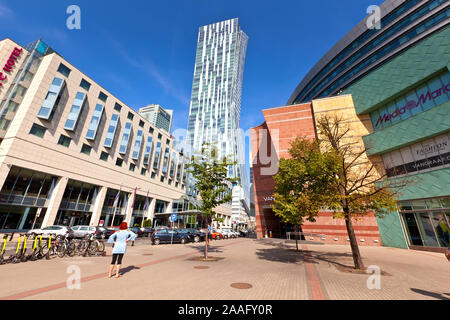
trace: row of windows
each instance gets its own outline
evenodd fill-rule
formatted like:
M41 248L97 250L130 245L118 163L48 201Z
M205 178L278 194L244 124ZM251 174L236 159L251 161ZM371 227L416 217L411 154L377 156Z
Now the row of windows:
M67 79L69 76L71 71L68 67L61 63L60 64L58 70L58 72L65 76ZM86 90L87 91L89 91L91 84L87 81L85 79L81 79L80 87ZM100 91L98 98L100 100L103 102L106 102L108 97L105 93L101 92ZM122 108L120 104L116 102L114 106L114 110L120 112ZM134 115L132 112L128 112L127 117L127 119L132 120L134 119ZM139 125L140 127L144 127L145 123L144 121L140 120ZM57 78L61 80L56 80L56 82L59 82L63 79ZM79 93L77 95L81 93L79 91ZM84 95L86 95L85 92ZM73 110L76 111L78 110Z
M329 82L333 79L357 60L378 46L393 35L398 33L426 14L446 0L435 0L430 4L423 7L400 22L396 24L378 37L356 52L337 68L335 69L333 73L329 75L315 87L313 91L310 92L306 98L307 100L312 98L315 94Z
M379 29L373 28L367 31L349 45L327 64L305 87L299 94L295 100L295 104L304 101L308 101L312 97L311 93L306 97L303 95L312 88L320 79L324 75L337 64L342 61L353 51L365 42L369 38L376 33ZM386 25L411 8L422 0L411 0L406 2L388 15L381 19L381 24ZM446 0L436 0L415 12L414 19L417 19L433 9L445 1ZM411 15L405 19L409 21L406 24L404 19L392 27L399 31L398 25L401 23L402 27L406 27L413 22ZM329 78L333 78L336 74L331 75L322 81L329 82ZM375 40L376 44L379 44L380 40ZM416 14L420 11L420 15ZM318 91L315 89L314 93Z
M450 9L449 9L433 17L421 24L417 26L402 36L395 40L390 43L371 56L354 67L343 76L341 77L329 87L318 96L320 97L324 97L330 94L336 90L346 81L353 77L364 69L378 61L391 52L405 43L416 37L437 24L446 19L450 16Z
M147 141L144 153L144 165L150 166L150 161L152 154L153 145L151 136L147 137ZM43 138L46 132L46 128L35 123L34 123L30 131L30 134ZM158 142L152 167L155 171L159 170L160 159L161 155L161 142ZM69 137L61 134L57 144L67 147L69 147L72 139ZM172 156L169 176L173 178L175 175L175 166L176 152L172 152ZM167 166L169 154L169 148L166 146L162 173L167 174ZM177 180L181 180L181 170L183 163L183 157L181 154L178 159L177 172ZM80 152L87 155L90 155L92 147L86 144L83 144ZM138 158L138 151L141 149L136 147L136 145L141 143L142 139L142 130L141 133L141 137L138 143L135 144L135 146L132 158L136 161ZM102 151L99 158L104 161L107 161L109 157L109 153ZM123 158L116 158L116 165L121 167L123 163ZM135 171L136 165L133 163L130 164L130 171ZM146 167L141 169L141 174L145 175L147 171ZM155 172L152 173L152 179L156 176ZM183 176L183 180L187 179L185 173Z

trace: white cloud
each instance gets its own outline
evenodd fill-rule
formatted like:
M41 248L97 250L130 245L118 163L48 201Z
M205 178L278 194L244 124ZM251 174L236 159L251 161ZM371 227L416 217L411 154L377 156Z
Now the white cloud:
M119 54L131 65L140 70L155 80L164 90L182 103L185 108L189 106L190 102L189 98L181 94L180 90L175 87L170 81L156 66L151 60L147 59L138 61L136 57L131 57L128 53L118 41L109 36L110 40L116 49Z
M13 11L7 7L2 3L0 3L0 17L11 17L13 15Z

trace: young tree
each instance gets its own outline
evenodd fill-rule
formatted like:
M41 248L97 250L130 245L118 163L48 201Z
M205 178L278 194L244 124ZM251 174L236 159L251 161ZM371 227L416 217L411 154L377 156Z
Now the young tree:
M236 178L231 178L227 176L229 166L237 164L229 161L226 157L219 161L217 154L217 150L207 143L202 144L200 160L192 155L191 162L188 166L189 170L195 180L196 188L201 199L198 209L199 209L202 215L207 221L209 227L213 221L224 222L221 218L216 217L216 213L213 209L232 200L232 196L231 189L232 183L236 181ZM207 234L205 241L205 260L208 256L209 234Z
M285 159L280 159L278 174L274 176L275 184L276 182L274 195L275 203L273 209L276 215L280 217L282 222L293 224L298 231L298 226L303 224L304 219L313 222L325 200L324 194L326 193L331 174L324 174L324 172L332 172L335 170L336 162L332 154L324 154L320 151L318 141L304 138L299 138L291 143L291 147L289 151L291 158ZM298 242L296 238L296 248L298 252Z
M327 208L334 211L334 217L345 219L346 227L350 242L355 269L364 269L353 225L352 219L366 215L372 212L379 216L398 209L397 202L395 197L399 190L409 182L405 179L392 183L386 179L386 174L380 172L379 168L366 157L367 150L360 141L356 141L349 127L342 117L336 116L323 116L317 120L317 132L318 138L315 142L298 137L291 145L290 154L292 158L283 161L286 165L280 165L280 170L276 177L275 212L282 217L292 215L303 221L304 217L313 222L320 208Z

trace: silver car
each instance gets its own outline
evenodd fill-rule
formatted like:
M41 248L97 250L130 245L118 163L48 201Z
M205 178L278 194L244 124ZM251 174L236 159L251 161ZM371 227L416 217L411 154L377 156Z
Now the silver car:
M66 236L73 237L74 233L72 229L70 227L66 226L56 225L52 225L54 226L48 226L41 229L32 229L27 232L27 234L32 235L43 235L43 237L45 237L51 234L55 234L58 236Z
M73 226L72 229L74 232L74 237L77 238L84 238L88 236L89 235L94 234L96 237L98 233L97 227L93 226L83 225L79 225L77 226Z

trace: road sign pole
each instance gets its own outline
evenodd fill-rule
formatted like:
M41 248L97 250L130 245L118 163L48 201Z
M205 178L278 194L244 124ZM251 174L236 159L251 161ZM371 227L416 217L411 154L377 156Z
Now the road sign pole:
M172 228L171 232L172 230L171 237L171 246L173 243L173 231L174 233L173 228L173 220L172 223Z

